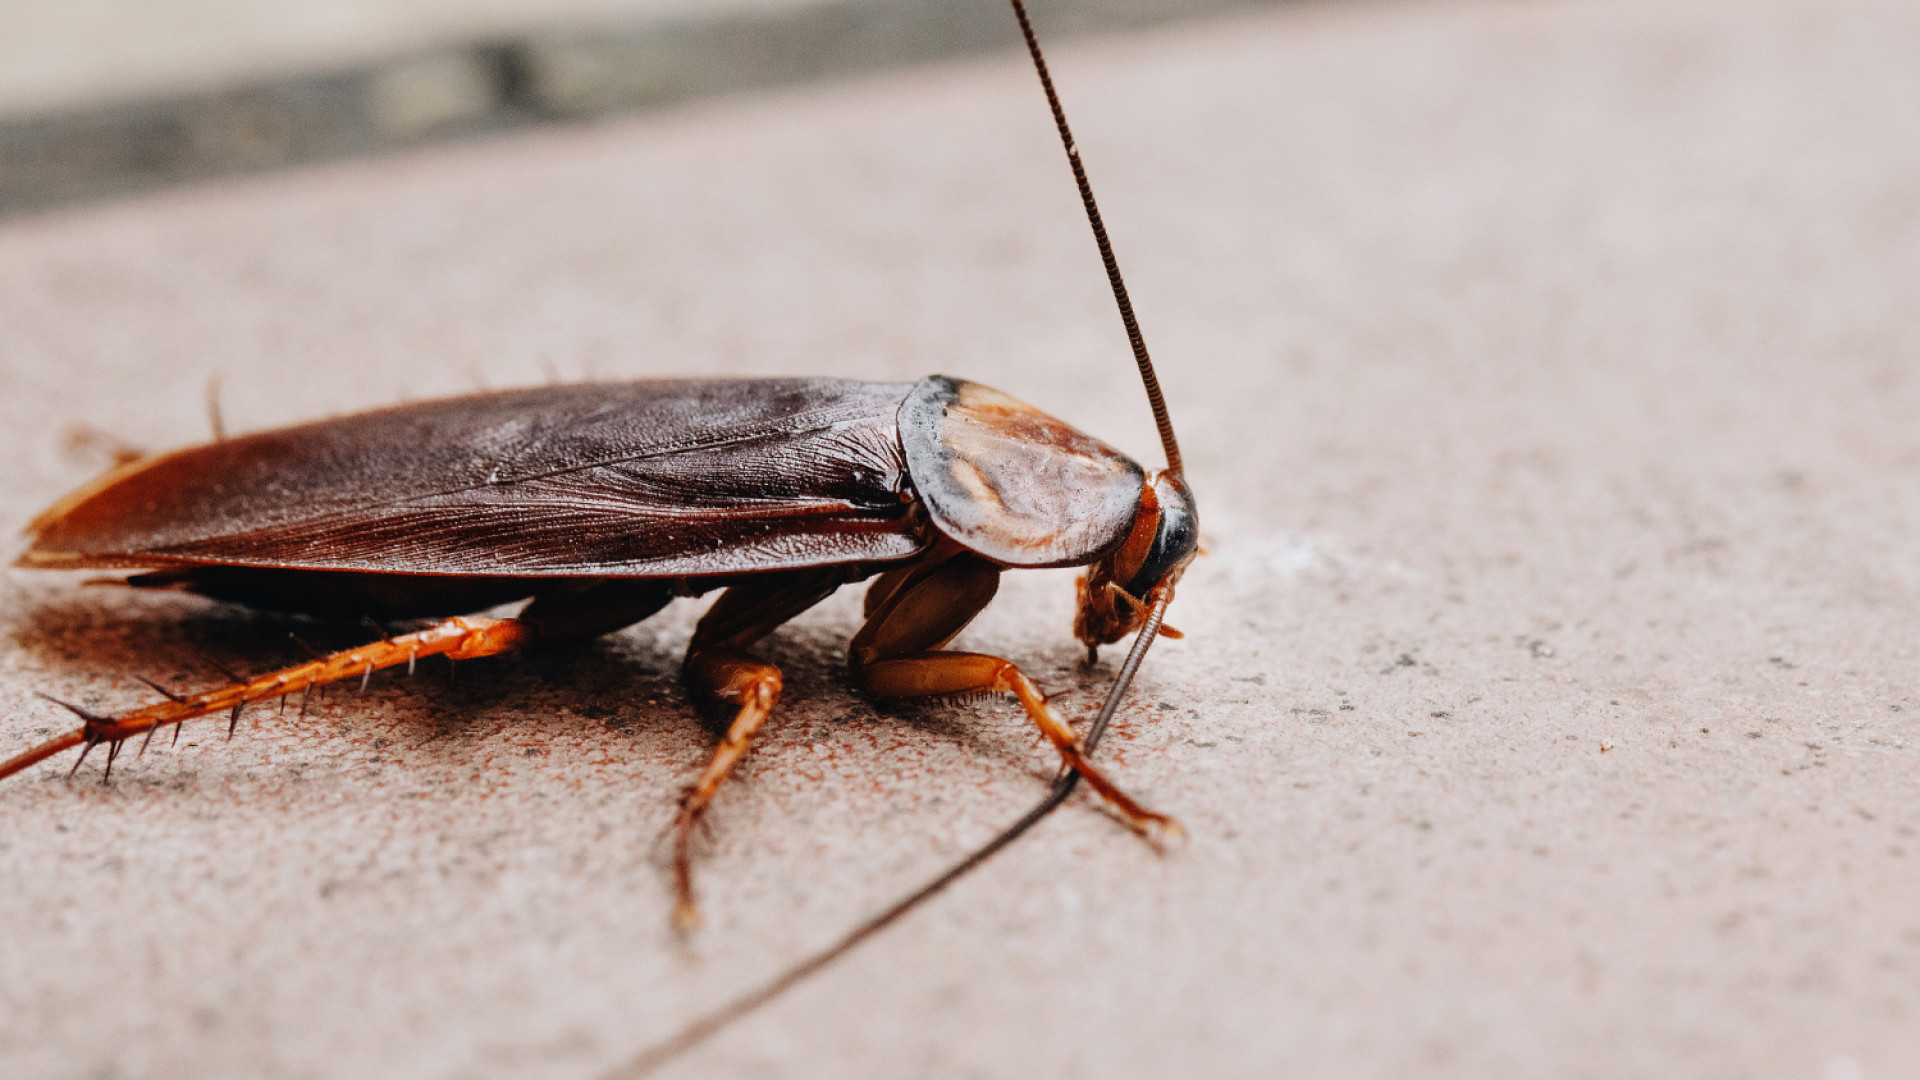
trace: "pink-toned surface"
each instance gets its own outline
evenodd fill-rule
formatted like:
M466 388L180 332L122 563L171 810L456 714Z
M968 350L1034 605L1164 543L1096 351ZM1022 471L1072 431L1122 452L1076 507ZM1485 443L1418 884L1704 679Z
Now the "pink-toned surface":
M1055 62L1165 374L1210 538L1171 619L1191 636L1159 650L1103 756L1119 780L1186 823L1192 843L1163 859L1081 801L954 892L673 1071L676 1076L1913 1076L1920 1062L1920 63L1920 11L1907 4L1774 3L1313 6L1058 50ZM851 589L773 640L791 701L718 810L701 868L707 929L678 942L654 839L709 744L674 679L693 604L587 650L376 679L367 696L332 695L305 724L263 714L229 745L212 722L118 770L111 789L47 765L0 787L0 1072L8 1076L581 1077L608 1067L820 944L995 830L1039 793L1052 767L1011 707L877 711L848 692L837 661L858 614ZM0 526L12 530L91 471L66 429L85 422L147 447L203 438L202 385L218 371L230 424L250 428L486 384L676 372L811 373L902 379L940 370L995 384L1147 456L1152 433L1031 76L1012 53L992 61L229 185L0 226ZM105 708L145 700L135 673L194 684L299 656L280 621L9 571L0 603L0 746L10 750L66 723L34 688ZM1077 668L1066 575L1017 575L963 642L1012 655L1084 712L1107 677ZM353 628L300 628L326 645L354 641Z

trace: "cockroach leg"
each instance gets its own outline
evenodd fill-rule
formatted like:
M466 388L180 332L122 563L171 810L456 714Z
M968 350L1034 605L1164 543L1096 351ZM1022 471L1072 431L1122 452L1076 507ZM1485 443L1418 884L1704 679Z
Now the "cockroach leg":
M1183 832L1172 818L1143 808L1087 761L1075 730L1054 710L1034 683L1013 662L985 654L945 651L941 648L983 608L997 591L999 568L975 556L964 554L925 561L888 593L850 644L849 668L854 681L866 692L882 698L946 696L979 692L1013 694L1068 767L1076 771L1138 831L1146 835L1178 836Z
M179 725L195 717L230 710L230 731L245 703L309 690L361 674L365 666L386 667L406 662L410 655L445 655L451 658L470 659L509 651L526 645L535 635L521 619L453 618L423 630L369 646L319 657L306 663L175 700L162 701L116 717L99 716L75 706L49 698L83 719L83 727L40 744L0 764L0 780L72 747L84 746L81 762L95 744L109 743L109 768L121 741L166 725Z
M1040 731L1052 744L1066 766L1080 773L1136 830L1149 835L1161 832L1177 836L1183 831L1171 817L1148 810L1127 795L1086 760L1074 729L1047 703L1031 680L1010 661L989 655L962 652L934 651L876 660L863 665L858 680L863 689L878 697L912 697L982 691L1013 692Z
M698 926L698 913L693 896L690 847L694 829L729 774L748 750L777 703L783 686L780 669L746 651L774 629L831 594L845 580L838 571L782 573L730 588L712 605L697 626L683 667L684 677L707 708L734 711L725 734L706 768L684 795L674 823L675 924L684 931Z
M693 830L730 772L750 747L778 701L784 683L779 668L744 653L717 649L690 653L686 661L686 676L698 689L717 700L737 704L739 709L708 764L683 797L675 819L673 864L676 894L675 925L683 931L696 929L699 919L693 893L690 850Z
M895 568L876 577L868 587L863 600L863 615L870 618L878 608L883 603L909 579L920 564L915 563Z
M135 675L134 678L169 700L176 702L183 700L182 696L166 688L154 680L143 676Z
M283 717L288 694L302 694L304 715L307 698L331 684L404 663L411 669L422 656L444 655L451 661L493 655L522 647L534 641L592 637L646 617L662 608L672 597L671 587L658 581L609 582L542 593L515 620L474 617L448 619L417 632L384 638L371 644L331 654L320 654L296 635L288 635L314 657L308 662L247 679L229 674L230 684L206 693L181 696L114 718L97 716L79 707L48 698L83 719L85 726L0 763L0 780L72 747L119 741L172 724L176 744L182 723L195 717L228 711L231 738L245 704L278 698Z

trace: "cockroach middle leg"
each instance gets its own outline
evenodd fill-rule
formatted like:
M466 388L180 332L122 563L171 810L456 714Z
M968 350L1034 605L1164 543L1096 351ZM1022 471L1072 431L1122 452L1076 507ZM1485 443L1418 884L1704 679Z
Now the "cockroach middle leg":
M32 748L0 764L0 780L73 747L107 743L110 763L121 742L135 736L147 736L158 728L227 710L235 721L244 704L298 692L303 695L326 684L363 676L366 671L403 664L416 655L444 655L457 659L470 659L510 651L527 645L535 635L521 619L452 618L426 629L316 658L308 662L197 694L176 696L115 717L100 716L60 702L84 721L81 727Z
M881 698L944 697L982 692L1014 694L1044 737L1054 746L1064 765L1079 774L1135 828L1145 834L1180 835L1180 826L1171 818L1144 808L1104 776L1087 759L1074 729L1053 709L1036 685L1013 662L994 656L941 649L995 596L1000 571L992 564L971 555L962 554L921 563L915 573L894 581L850 646L850 673L863 690Z
M734 650L715 649L690 653L686 662L686 679L715 700L738 705L738 710L710 761L684 795L673 826L674 842L673 864L676 894L675 924L685 931L698 926L698 914L693 895L690 850L693 831L727 776L749 748L776 705L784 685L778 667Z
M775 575L727 589L698 623L684 665L684 678L708 708L733 712L726 732L705 769L683 796L673 827L676 900L675 924L685 931L699 923L692 886L691 846L694 829L731 771L750 748L777 703L783 686L780 669L747 651L756 641L832 593L846 578L839 572L831 570Z

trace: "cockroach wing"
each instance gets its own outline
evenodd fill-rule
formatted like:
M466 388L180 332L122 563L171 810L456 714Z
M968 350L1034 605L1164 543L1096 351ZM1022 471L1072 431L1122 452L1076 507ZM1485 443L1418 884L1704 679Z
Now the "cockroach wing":
M914 528L895 416L910 386L822 379L665 380L510 391L404 406L240 437L158 457L111 474L40 516L22 566L94 568L216 565L463 575L680 577L898 560L912 557L930 542Z
M900 408L898 422L909 473L935 527L973 551L1012 568L1085 565L1124 541L1138 512L1145 477L1141 466L1116 450L1057 419L988 386L942 376L931 376L916 384Z

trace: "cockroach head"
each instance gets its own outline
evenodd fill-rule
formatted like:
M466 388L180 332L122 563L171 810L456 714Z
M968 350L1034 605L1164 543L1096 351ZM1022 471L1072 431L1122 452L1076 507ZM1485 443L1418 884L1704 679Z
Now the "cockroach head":
M1182 475L1169 470L1153 474L1142 490L1140 504L1130 533L1119 546L1091 565L1079 583L1079 604L1074 627L1077 638L1091 648L1115 642L1140 628L1150 607L1166 598L1199 548L1199 526L1192 494Z

